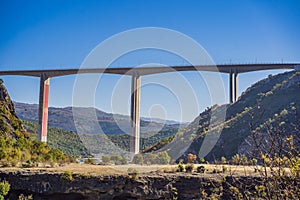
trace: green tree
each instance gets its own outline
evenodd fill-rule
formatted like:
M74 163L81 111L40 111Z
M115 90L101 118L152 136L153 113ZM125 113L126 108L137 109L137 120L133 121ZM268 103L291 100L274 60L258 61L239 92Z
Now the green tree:
M136 154L133 159L133 163L136 164L141 164L142 166L143 162L143 156L140 154Z
M112 161L117 165L118 165L122 164L122 160L123 160L122 156L118 155L112 155L110 159Z
M160 164L169 164L171 159L171 158L166 151L162 151L164 152L160 152L157 156L157 160L156 158L157 162L155 163Z
M148 164L155 164L157 160L157 155L152 153L147 153L147 155L146 153L144 157L145 159L145 163Z

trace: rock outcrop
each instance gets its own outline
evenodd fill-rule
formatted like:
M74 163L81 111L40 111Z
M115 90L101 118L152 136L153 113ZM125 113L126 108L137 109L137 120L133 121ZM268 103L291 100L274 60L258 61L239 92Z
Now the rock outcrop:
M210 195L218 187L223 194L221 199L226 199L230 198L229 189L228 189L233 181L232 177L228 177L223 181L225 178L220 176L210 177L192 174L153 174L141 175L136 178L124 175L115 175L95 177L90 177L82 175L71 175L68 179L62 174L34 173L6 172L8 173L1 172L0 179L6 179L11 185L11 191L7 197L11 200L16 199L20 194L29 195L33 195L33 199L38 200L45 200L50 199L61 200L70 199L75 200L84 199L88 200L107 199L163 199L196 199L203 198L203 193ZM247 182L248 185L255 181L259 181L259 177L239 177L239 182Z

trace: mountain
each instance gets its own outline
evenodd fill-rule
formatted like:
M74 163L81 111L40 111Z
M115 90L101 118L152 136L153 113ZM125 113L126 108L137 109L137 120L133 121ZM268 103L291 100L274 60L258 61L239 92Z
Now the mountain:
M0 166L15 166L21 163L25 163L26 162L28 166L32 163L46 162L62 162L70 160L70 157L60 151L56 149L51 148L46 144L33 139L32 138L30 133L26 132L24 128L21 120L17 117L13 102L12 102L6 89L3 83L3 79L0 79Z
M299 139L300 127L299 113L300 109L300 71L292 71L269 77L256 83L250 87L239 97L238 101L232 104L220 105L222 106L215 105L201 113L195 120L184 129L171 138L164 140L164 144L158 143L146 151L153 151L158 149L167 150L170 155L174 155L174 152L183 156L179 158L185 158L188 153L196 154L198 158L204 155L206 160L210 161L219 160L223 156L228 159L237 154L242 154L249 155L254 149L258 139L260 140L259 145L264 146L265 151L270 150L270 145L278 146L279 138L287 138L291 135ZM183 147L179 147L181 143L187 144ZM206 156L205 150L210 151ZM226 113L223 118L221 113ZM272 140L276 136L278 140ZM172 146L178 149L172 150Z
M50 107L48 113L49 111L48 124L51 126L81 134L97 134L101 133L110 134L122 134L130 132L130 120L129 116L107 113L94 108L82 107L70 107L60 108ZM157 119L152 120L147 118L143 118L140 123L141 125L141 133L155 132L178 128L185 125L174 121L165 121ZM24 103L14 102L17 114L20 119L34 122L38 121L38 104L28 104Z

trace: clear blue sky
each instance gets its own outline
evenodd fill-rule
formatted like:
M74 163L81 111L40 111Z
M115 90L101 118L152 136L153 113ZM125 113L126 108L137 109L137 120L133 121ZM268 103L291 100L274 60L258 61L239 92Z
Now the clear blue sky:
M204 47L216 63L291 62L300 62L300 0L256 0L250 1L186 0L144 1L132 0L124 1L120 0L94 1L70 0L13 1L3 0L0 4L0 70L9 70L60 68L78 68L90 51L102 41L115 34L130 29L144 27L160 27L172 29L183 33L191 37ZM167 118L177 120L190 121L211 104L210 99L205 94L206 90L203 81L192 73L183 73L193 88L200 103L190 114L182 119L178 108L178 102L167 92L154 86L145 87L142 91L142 107L141 114L145 116L149 115L149 110L153 105L160 104L166 108ZM15 101L33 103L38 103L39 78L4 76L3 78L11 96ZM117 102L122 108L113 111L111 107L111 92L120 77L106 75L97 88L95 107L108 112L129 113L128 100L121 99ZM67 77L51 79L50 105L59 107L70 106L72 102L72 93L75 76L67 76ZM168 64L181 64L178 60L167 59L163 54L148 55L138 54L126 60L117 60L114 66L133 66L143 64L148 62ZM267 71L239 75L240 86L239 94L252 84L272 73L277 73L281 71ZM226 91L228 86L227 75L222 75ZM155 109L151 111L153 116L160 117L161 112L155 113ZM128 79L128 90L124 93L129 93L130 83Z

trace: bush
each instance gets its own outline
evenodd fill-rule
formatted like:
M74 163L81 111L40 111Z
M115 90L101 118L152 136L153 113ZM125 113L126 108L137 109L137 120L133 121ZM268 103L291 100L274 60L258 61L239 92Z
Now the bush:
M84 163L87 164L91 164L95 165L96 163L95 159L91 158L89 158L85 160Z
M228 167L226 166L222 166L222 171L223 173L227 173L228 171Z
M18 200L33 200L33 196L31 195L26 196L23 194L21 194L18 198Z
M135 168L128 168L127 173L128 171L128 175L132 178L136 180L136 178L137 180L139 175L138 172Z
M143 163L143 156L140 154L136 154L134 157L132 162L135 164L139 164L142 165Z
M70 171L66 171L62 174L61 178L66 180L73 181L73 173Z
M6 181L1 181L0 184L0 200L4 200L4 195L5 197L8 193L10 189L10 184Z
M115 165L121 165L122 164L122 160L123 160L122 156L118 155L112 155L110 158L111 161L113 161Z
M204 173L206 169L205 170L205 166L201 165L202 166L198 166L197 169L197 173Z
M225 157L223 155L221 158L221 162L222 164L226 164L227 161Z
M146 164L156 164L157 159L157 155L152 153L147 153L146 155L145 153L145 157L144 160Z
M102 158L102 163L104 164L108 164L110 161L110 157L108 156L103 155Z
M168 164L169 164L171 159L171 158L166 151L162 151L164 152L160 152L157 156L156 160L157 162L155 163L159 164L163 164L161 165Z
M179 172L183 172L184 170L184 166L181 162L180 164L179 162L177 170Z
M192 172L194 168L194 164L192 163L190 163L186 165L185 168L185 169L187 173L191 173Z
M197 158L197 156L191 153L190 152L187 156L187 160L188 158L187 163L194 163Z

